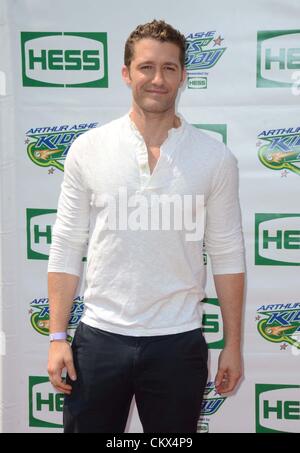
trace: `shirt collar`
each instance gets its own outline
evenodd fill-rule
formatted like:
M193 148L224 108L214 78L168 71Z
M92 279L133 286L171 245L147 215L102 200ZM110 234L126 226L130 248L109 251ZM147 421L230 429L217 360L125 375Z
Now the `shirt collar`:
M176 116L178 116L180 120L181 125L177 128L173 127L174 128L169 129L167 139L168 139L173 136L179 137L182 134L186 127L187 122L184 118L180 113L176 112ZM134 134L134 135L143 140L143 138L141 134L133 120L132 120L130 116L131 110L125 115L125 118L131 130Z

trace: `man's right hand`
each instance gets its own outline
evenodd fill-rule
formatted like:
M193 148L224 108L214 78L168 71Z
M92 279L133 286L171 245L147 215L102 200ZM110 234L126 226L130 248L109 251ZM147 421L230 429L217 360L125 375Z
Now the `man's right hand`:
M51 384L61 393L70 394L72 390L71 386L64 383L62 379L62 372L64 368L66 368L69 376L74 382L77 378L75 368L74 369L73 355L71 347L66 341L52 341L49 348L48 365L48 372Z

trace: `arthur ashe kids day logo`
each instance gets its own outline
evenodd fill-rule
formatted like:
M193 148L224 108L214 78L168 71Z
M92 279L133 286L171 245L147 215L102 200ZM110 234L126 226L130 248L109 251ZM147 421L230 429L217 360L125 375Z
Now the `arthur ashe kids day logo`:
M272 170L282 170L282 176L286 176L287 170L300 176L300 127L292 127L290 128L274 129L262 131L258 136L258 140L257 144L258 148L258 157L263 165Z
M290 87L294 86L297 75L296 71L300 69L300 29L292 30L280 30L258 31L257 36L257 87L262 88Z
M108 87L107 41L107 33L49 32L21 32L22 73L23 87L43 87L104 88Z
M260 306L257 310L256 320L258 321L257 326L258 331L264 339L273 343L281 343L281 349L286 349L286 342L294 348L300 349L300 305L299 301L294 303L278 304L268 304Z
M30 308L29 312L31 324L34 330L40 334L45 336L49 335L49 302L48 298L41 298L35 299L30 303ZM68 326L68 340L72 340L74 332L78 325L84 310L83 296L79 296L74 299L69 321Z
M35 164L41 167L47 167L52 166L62 171L64 170L64 162L70 147L76 138L90 129L97 127L99 123L81 123L83 124L61 125L33 128L29 129L26 133L26 138L25 143L27 146L27 153L31 161Z
M197 89L203 89L207 88L207 81L208 71L215 66L225 52L226 48L222 46L222 41L224 41L220 34L215 31L209 31L207 32L203 32L191 33L186 36L186 59L185 63L188 76L188 88Z
M217 392L215 388L214 382L210 381L212 382L208 382L205 388L200 417L197 424L197 433L209 433L209 427L210 419L214 414L218 412L226 399L224 396L220 396Z

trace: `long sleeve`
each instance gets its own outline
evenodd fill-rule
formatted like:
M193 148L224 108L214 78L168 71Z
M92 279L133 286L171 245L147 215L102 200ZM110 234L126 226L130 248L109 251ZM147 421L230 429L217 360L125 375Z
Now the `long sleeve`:
M239 188L237 160L228 148L224 146L224 155L213 181L212 189L207 201L206 212L206 221L205 246L211 260L212 270L213 274L223 274L244 272L245 268L244 247L238 189Z
M64 272L80 276L81 272L82 261L85 251L89 233L90 192L85 183L83 175L83 156L85 142L81 135L72 145L65 160L64 175L58 202L57 217L52 232L52 241L48 265L48 272Z

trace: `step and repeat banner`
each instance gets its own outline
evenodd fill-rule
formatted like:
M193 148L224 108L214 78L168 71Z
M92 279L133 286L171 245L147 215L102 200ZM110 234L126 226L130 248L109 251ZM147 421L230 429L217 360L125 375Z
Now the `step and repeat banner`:
M47 262L66 157L71 144L80 134L125 114L130 108L131 94L120 78L125 40L136 25L156 19L164 19L186 35L188 80L179 97L178 110L188 121L217 139L226 143L238 159L240 172L240 193L247 261L247 286L244 315L244 375L236 392L228 397L217 394L213 383L217 368L218 356L223 346L223 326L210 268L209 256L204 256L207 267L207 287L203 323L209 350L209 375L198 429L198 433L243 432L263 433L300 432L300 124L300 0L235 0L207 2L196 0L175 3L170 0L137 1L55 0L1 0L0 5L1 54L0 71L1 220L1 428L3 432L62 432L63 395L56 393L48 381L47 370L49 312L47 293ZM69 325L69 335L73 336L83 311L84 272L76 293ZM143 432L133 399L126 432Z

